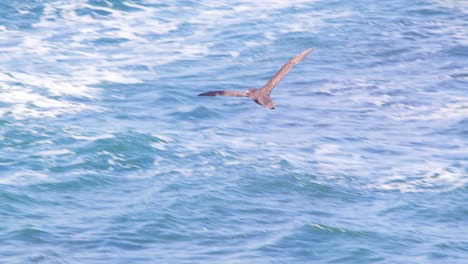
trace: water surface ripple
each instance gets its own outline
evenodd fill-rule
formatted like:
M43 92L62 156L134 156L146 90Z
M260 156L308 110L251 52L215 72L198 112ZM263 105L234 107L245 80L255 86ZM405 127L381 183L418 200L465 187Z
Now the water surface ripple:
M468 1L431 0L409 1L312 1L246 0L224 1L76 0L12 1L0 0L0 241L0 259L6 263L463 263L468 257L468 191ZM263 85L288 59L311 46L316 50L280 83L272 95L278 107L271 112L243 98L204 98L194 96L204 91L223 89L242 90Z

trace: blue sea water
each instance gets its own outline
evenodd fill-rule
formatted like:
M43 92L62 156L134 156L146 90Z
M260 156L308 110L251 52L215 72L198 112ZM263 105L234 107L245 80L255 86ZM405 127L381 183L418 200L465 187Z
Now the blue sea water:
M468 1L443 0L391 1L293 1L271 0L250 1L132 0L62 0L0 1L0 263L467 263L468 247ZM227 89L244 91L250 87L261 87L290 58L311 46L316 50L286 76L271 95L278 108L270 111L245 98L197 97L198 92Z

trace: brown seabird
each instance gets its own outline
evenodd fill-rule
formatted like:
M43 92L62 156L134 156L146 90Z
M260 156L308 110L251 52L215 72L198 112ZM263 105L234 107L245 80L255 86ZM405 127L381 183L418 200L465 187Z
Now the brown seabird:
M198 96L224 96L245 97L249 97L253 99L256 103L270 109L275 109L275 103L271 99L270 95L275 86L279 83L290 70L293 66L299 63L314 50L310 48L302 52L297 55L285 64L263 87L259 89L253 88L249 88L247 92L231 91L212 91L199 94Z

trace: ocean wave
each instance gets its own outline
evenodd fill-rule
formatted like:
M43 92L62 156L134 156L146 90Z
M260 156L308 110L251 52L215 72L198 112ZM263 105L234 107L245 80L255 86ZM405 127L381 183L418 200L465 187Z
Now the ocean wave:
M446 164L439 162L428 161L423 165L416 165L405 167L400 167L392 169L392 175L381 177L376 181L366 186L368 188L374 188L385 191L397 191L405 193L422 192L445 192L461 188L465 188L468 184L468 178L466 175L466 168Z

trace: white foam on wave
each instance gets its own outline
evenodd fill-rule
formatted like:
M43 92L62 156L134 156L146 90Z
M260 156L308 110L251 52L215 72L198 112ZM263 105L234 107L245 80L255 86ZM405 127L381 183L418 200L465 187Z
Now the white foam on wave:
M67 155L74 154L74 152L70 150L66 149L54 149L52 150L47 150L39 152L38 154L42 156L56 156Z
M357 172L361 173L366 174L370 172L369 167L366 161L359 155L354 154L339 145L335 144L321 144L315 149L314 156L314 160L318 161L317 168L318 172L322 174L335 175L337 174L352 175Z
M281 9L295 6L299 7L304 4L313 2L317 2L317 0L299 0L293 1L271 0L262 0L256 1L240 0L232 2L227 2L204 0L206 1L200 1L206 6L213 8L218 8L223 7L227 5L235 10L239 12L252 11Z
M437 160L427 153L428 157L410 162L400 161L398 158L390 159L386 162L375 159L371 157L365 157L351 153L352 150L347 149L335 144L321 144L315 151L314 159L317 163L316 168L317 172L321 174L326 175L328 179L333 179L337 183L347 184L347 181L337 178L336 175L346 175L346 177L354 177L353 181L363 177L366 182L370 181L373 183L363 185L364 188L390 191L411 192L441 192L451 190L468 185L468 175L464 166L455 166L447 161ZM453 151L453 155L464 155L458 151Z
M158 60L151 60L143 54L151 52L149 42L145 35L166 33L177 28L178 21L164 23L164 20L157 20L156 10L133 4L136 11L128 12L106 7L94 6L85 1L59 1L52 3L45 3L43 13L38 22L32 25L34 30L23 31L1 27L0 43L5 39L0 51L9 56L0 57L0 100L8 104L0 109L0 115L7 114L17 119L55 117L61 114L72 114L84 111L101 111L102 108L95 106L93 101L99 99L100 91L96 86L104 82L112 82L129 84L142 82L142 76L150 75L140 70L129 70L133 64L146 65L150 70ZM103 47L95 45L94 42L104 38L115 39L121 38L133 43L131 45L117 44ZM96 17L77 13L82 10L107 11L107 16ZM86 104L73 102L67 97L87 98ZM187 53L197 53L204 52L203 48L195 48L196 52L188 49Z
M405 192L441 192L463 187L468 184L468 176L463 168L457 168L441 162L431 161L427 161L422 164L414 164L410 166L394 168L392 171L392 175L380 178L375 182L366 186L367 188Z
M0 101L7 104L9 106L0 108L0 117L7 114L17 119L34 118L52 118L61 115L67 115L74 114L85 111L102 111L103 109L97 106L88 105L81 103L76 103L65 100L54 99L40 94L35 91L31 88L27 88L10 85L4 85L0 92Z
M20 171L4 176L0 177L0 184L11 185L28 185L51 180L50 176L44 173L39 172L30 170L25 170L27 171Z
M439 120L454 120L462 118L466 118L468 115L468 100L460 99L458 102L445 104L441 106L430 105L418 106L414 106L402 104L395 104L391 107L395 110L391 112L389 116L394 119L399 120L415 120L419 121L426 120L424 121Z
M75 139L78 140L95 141L99 140L115 138L115 136L111 134L105 134L93 136L88 136L73 134L70 135L70 136Z
M460 1L444 0L434 0L434 2L442 6L448 7L451 8L460 8L461 11L464 11L465 14L468 14L468 2L464 1Z
M342 106L352 109L364 109L370 112L378 111L379 115L383 115L391 119L401 121L415 121L456 120L468 116L468 98L448 93L443 88L436 92L431 91L430 93L424 91L424 85L415 84L421 80L406 79L400 83L386 80L384 84L368 79L357 79L351 82L323 84L318 90L323 93L331 94L337 97ZM393 94L395 89L411 89L411 94L397 94ZM434 102L433 98L441 99Z

